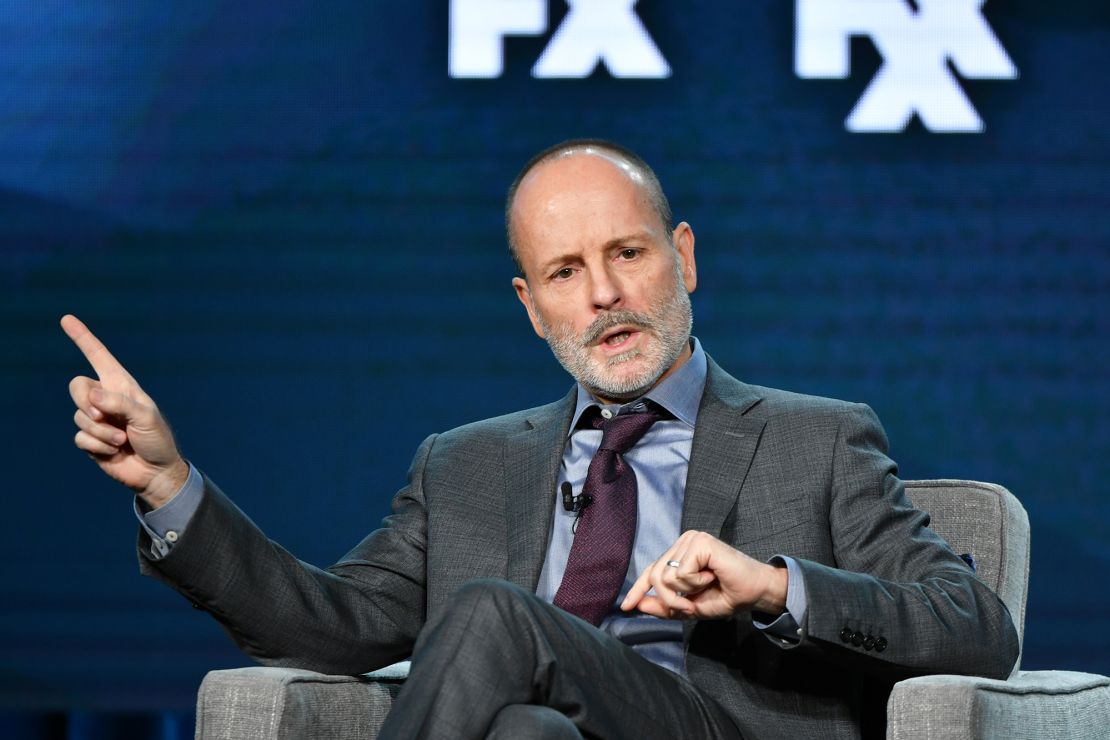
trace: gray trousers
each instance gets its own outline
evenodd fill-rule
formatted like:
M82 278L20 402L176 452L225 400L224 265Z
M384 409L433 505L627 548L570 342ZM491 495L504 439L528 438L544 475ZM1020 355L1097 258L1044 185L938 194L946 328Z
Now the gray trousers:
M634 738L638 740L684 738L738 740L741 735L721 707L685 679L646 660L618 640L511 583L495 580L476 580L461 587L450 605L424 627L414 648L411 671L381 732L380 738Z

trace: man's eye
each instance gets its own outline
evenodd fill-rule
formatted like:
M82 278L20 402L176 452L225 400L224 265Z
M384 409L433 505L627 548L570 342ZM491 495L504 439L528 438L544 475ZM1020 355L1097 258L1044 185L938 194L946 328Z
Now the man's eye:
M632 248L628 248L620 251L620 258L625 260L629 260L634 259L638 256L640 250Z
M573 274L573 268L565 267L556 272L553 276L555 279L564 280L570 278Z

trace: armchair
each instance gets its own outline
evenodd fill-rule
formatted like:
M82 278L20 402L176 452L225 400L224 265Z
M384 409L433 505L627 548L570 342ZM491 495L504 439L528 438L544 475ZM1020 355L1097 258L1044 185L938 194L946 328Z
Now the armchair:
M1067 671L1020 671L1020 656L1010 677L1004 681L962 676L922 676L897 683L889 699L887 737L893 740L956 740L1033 737L1104 738L1110 723L1110 677ZM404 663L364 676L329 676L297 669L254 667L210 672L203 681L198 695L196 739L201 740L241 739L280 740L295 738L369 740L375 737L408 670ZM972 556L979 577L998 593L1013 617L1020 641L1023 636L1029 569L1029 521L1023 506L1007 489L994 484L953 480L906 481L907 493L916 506L932 514L932 527L959 553Z

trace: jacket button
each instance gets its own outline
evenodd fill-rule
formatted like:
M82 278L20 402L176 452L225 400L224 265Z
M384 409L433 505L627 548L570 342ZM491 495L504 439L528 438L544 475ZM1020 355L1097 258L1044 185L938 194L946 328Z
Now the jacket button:
M876 639L869 633L865 638L863 642L863 646L865 650L870 651L874 649L876 644Z
M864 640L864 637L862 633L858 631L854 631L851 637L851 641L852 645L857 647L861 646Z
M839 636L842 642L848 642L851 640L853 632L849 627L845 627L840 631Z
M875 646L876 651L881 652L885 650L888 644L888 643L885 637L880 637L876 639Z

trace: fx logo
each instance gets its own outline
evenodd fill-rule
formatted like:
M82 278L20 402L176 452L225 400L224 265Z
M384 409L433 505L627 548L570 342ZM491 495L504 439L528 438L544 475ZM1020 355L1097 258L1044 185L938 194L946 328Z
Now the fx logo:
M633 9L638 0L566 0L570 10L531 70L532 76L538 78L581 78L589 76L601 61L612 75L619 78L664 78L670 76L671 69ZM450 0L449 73L453 78L497 78L503 73L503 37L508 36L533 36L543 34L548 28L547 0Z
M980 11L985 0L916 0L916 11L904 0L796 0L797 28L794 71L801 78L847 78L850 70L850 37L869 35L883 58L883 63L844 124L852 132L901 132L916 112L927 129L936 132L982 132L983 122L946 64L949 60L964 78L1014 79L1019 73Z

